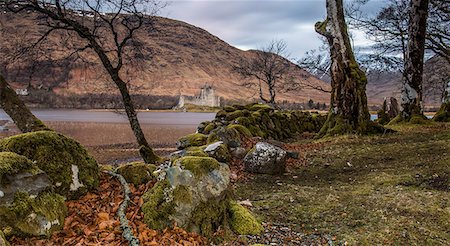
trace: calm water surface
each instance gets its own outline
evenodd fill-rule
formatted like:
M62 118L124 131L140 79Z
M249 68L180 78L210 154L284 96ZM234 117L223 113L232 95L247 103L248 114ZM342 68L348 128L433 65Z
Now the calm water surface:
M45 110L32 110L33 113L40 119L44 121L49 121L56 122L60 121L71 122L86 122L109 123L127 123L128 120L125 114L108 111L84 110L51 109ZM193 125L197 126L200 122L214 119L216 113L204 113L182 112L144 112L138 112L138 118L142 124L161 125ZM9 116L2 110L0 110L0 120L10 120Z

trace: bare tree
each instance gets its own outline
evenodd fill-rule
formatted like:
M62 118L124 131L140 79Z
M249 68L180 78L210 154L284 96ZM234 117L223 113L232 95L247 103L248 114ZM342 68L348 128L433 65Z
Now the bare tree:
M115 84L120 92L128 119L140 149L140 153L146 163L154 163L158 158L149 145L141 128L129 91L124 66L129 59L126 55L134 49L131 44L136 37L136 33L140 31L144 26L151 26L152 21L151 15L156 13L161 6L158 2L151 0L66 0L55 0L51 1L41 0L7 0L8 7L11 11L18 12L33 10L44 16L48 29L39 41L43 40L55 32L60 32L77 35L83 45L75 49L74 52L93 51L100 61L110 78ZM142 8L150 6L151 13Z
M347 32L347 27L344 17L343 0L326 0L327 16L326 20L315 24L316 31L327 39L330 48L331 66L331 91L330 110L326 121L318 136L351 133L366 133L373 130L373 124L370 120L370 116L367 104L366 89L367 79L365 73L360 69L358 64L355 59L350 42L349 36Z
M276 104L275 100L277 92L283 86L280 82L288 75L290 68L290 61L283 56L287 56L286 51L287 44L281 40L273 40L265 47L254 52L254 56L250 61L242 59L234 66L234 70L241 74L245 78L250 78L257 79L258 82L259 96L263 102L274 105ZM250 87L255 86L254 82L246 82L243 86ZM263 93L266 87L267 92ZM265 95L268 94L268 97Z
M408 121L415 115L423 116L422 88L423 78L423 68L424 60L425 42L428 8L428 0L411 0L409 8L409 16L408 41L402 85L401 96L401 102L402 110L400 114L403 120Z
M28 132L43 130L49 130L44 123L34 116L31 112L20 99L16 93L9 85L0 73L0 105L11 118L19 129L21 131L25 133Z

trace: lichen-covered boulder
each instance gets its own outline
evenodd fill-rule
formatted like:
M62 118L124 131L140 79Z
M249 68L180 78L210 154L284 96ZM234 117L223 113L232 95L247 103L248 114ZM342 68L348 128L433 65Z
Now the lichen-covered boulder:
M226 223L228 202L228 190L230 171L227 165L223 164L212 158L206 157L185 156L177 159L173 165L163 170L156 185L144 195L144 202L142 209L144 216L144 221L150 228L159 229L172 226L174 222L179 226L188 230L197 232L207 236L211 235L220 226Z
M234 201L230 201L229 210L231 215L231 219L230 223L233 230L237 233L241 235L257 235L261 233L264 229L263 227L249 211L241 205Z
M47 175L41 170L31 161L25 157L11 152L0 152L0 232L4 228L8 228L12 229L12 234L20 235L43 236L49 236L52 232L62 228L67 211L64 201L64 197L52 192L52 185Z
M228 163L231 159L231 156L227 147L222 141L218 141L207 146L203 151L208 154L208 156L213 158L219 161L220 162Z
M117 173L123 176L128 183L132 183L135 185L145 184L154 179L153 173L157 168L155 165L151 164L147 164L143 162L130 162L132 163L127 163L119 166L116 170Z
M85 148L81 146L78 142L61 134L51 131L37 131L14 136L0 140L0 150L13 152L25 156L31 160L36 162L37 166L47 174L55 187L55 191L69 199L74 199L97 187L99 183L99 168L94 158L89 155Z
M245 170L249 172L255 173L270 174L280 174L285 171L286 163L287 152L280 148L271 144L263 142L258 142L253 149L248 152L244 159L245 166Z
M207 141L208 136L200 133L193 133L180 138L177 142L176 144L177 148L181 150L192 146L201 146L206 144L206 139Z

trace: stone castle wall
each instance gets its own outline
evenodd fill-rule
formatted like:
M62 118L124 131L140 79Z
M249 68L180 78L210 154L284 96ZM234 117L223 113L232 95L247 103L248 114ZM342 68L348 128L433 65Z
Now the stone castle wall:
M182 95L180 95L179 104L178 102L177 108L182 108L187 104L191 104L200 106L219 107L221 106L220 97L216 96L214 88L210 86L203 86L199 94L193 97L186 96Z

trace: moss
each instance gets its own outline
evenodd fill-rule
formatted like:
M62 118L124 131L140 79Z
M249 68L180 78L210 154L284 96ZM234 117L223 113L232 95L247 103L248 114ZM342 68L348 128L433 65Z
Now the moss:
M213 123L209 123L204 129L202 133L204 134L208 134L213 130L215 129L216 125Z
M243 125L245 126L249 126L255 124L255 122L253 118L251 117L239 117L233 121L237 124Z
M216 118L218 119L225 118L227 114L228 113L224 110L221 110L216 113Z
M409 121L409 123L414 124L421 124L421 125L425 124L429 124L431 122L423 115L413 115Z
M230 121L231 121L237 118L245 116L245 115L244 111L240 110L236 110L238 111L231 112L226 115L225 120Z
M176 163L188 170L192 172L196 177L200 177L214 170L219 168L220 164L219 163L216 159L209 157L186 156L185 156L178 159Z
M236 108L232 106L226 106L222 109L226 112L231 112L236 111Z
M224 144L220 144L213 153L208 153L209 156L219 161L220 162L228 163L231 159L231 156L229 152L228 147Z
M259 119L260 117L261 119L261 112L257 111L258 112L252 112L252 114L251 114L253 118Z
M175 205L173 201L165 201L165 195L172 191L172 190L167 180L156 182L154 187L143 196L144 203L141 208L144 214L144 223L148 225L151 229L162 229L171 225L169 220L169 216L175 212Z
M270 105L264 104L253 104L250 108L249 106L249 110L252 111L267 110L273 110L273 109Z
M266 134L258 127L260 126L248 126L248 130L251 132L252 136L257 136L265 138L266 136Z
M36 163L38 167L47 173L53 184L57 187L56 191L60 194L70 199L76 198L84 194L88 191L98 186L99 182L99 168L94 158L90 156L84 147L74 140L56 132L48 131L38 131L14 136L0 140L0 150L5 151L10 151L25 156ZM75 191L70 191L70 187L73 182L72 175L73 165L78 169L78 181L84 185Z
M433 116L433 120L439 122L450 122L450 102L446 102L448 103L443 103L440 108L438 112Z
M179 149L184 149L188 147L195 146L201 146L206 144L208 136L200 133L194 133L187 135L179 139L177 143Z
M206 153L202 150L194 150L190 151L186 151L185 157L186 156L191 156L204 157L208 157L208 154Z
M397 124L401 122L402 122L402 119L401 115L398 115L392 119L387 125L392 125Z
M193 200L191 192L187 186L182 185L178 185L173 191L173 197L175 202L190 203L192 203Z
M382 110L379 110L377 113L378 118L377 121L380 124L385 125L389 123L391 119L390 119L389 115L386 111Z
M252 137L252 134L245 126L237 124L232 124L227 126L228 129L233 129L237 130L240 134L241 135L242 135L248 138Z
M207 144L213 143L219 141L220 141L220 139L218 135L217 134L213 132L214 133L210 133L207 138Z
M0 232L0 245L3 246L10 246L9 242L6 240L5 236L2 231L1 229Z
M129 163L119 166L116 170L117 173L123 176L128 183L132 183L135 185L145 184L150 181L154 178L152 174L157 168L155 165L151 164L146 164L142 162L131 162L133 163Z
M6 174L7 175L12 175L24 170L32 168L34 166L32 162L27 158L24 156L11 152L0 152L0 184L2 184L2 181Z
M231 215L231 225L233 230L237 233L241 235L257 235L263 232L264 228L263 227L248 210L234 201L229 201L229 211Z
M64 202L64 197L52 192L44 192L40 194L35 198L31 198L27 193L17 192L15 195L14 201L12 205L8 207L0 207L0 227L10 226L13 230L13 234L22 235L35 235L33 236L44 235L49 236L52 232L62 228L65 217L67 214L67 209ZM52 223L51 228L44 228L41 224L46 221Z
M190 222L191 227L194 227L194 231L196 231L201 234L207 237L211 237L217 229L226 227L228 222L227 210L228 199L226 197L221 199L211 199L205 202L200 203L193 212L191 217Z

